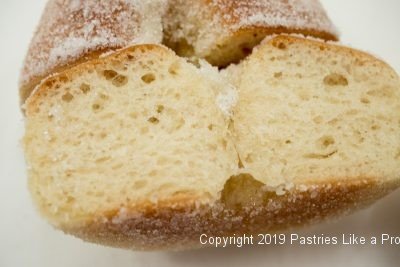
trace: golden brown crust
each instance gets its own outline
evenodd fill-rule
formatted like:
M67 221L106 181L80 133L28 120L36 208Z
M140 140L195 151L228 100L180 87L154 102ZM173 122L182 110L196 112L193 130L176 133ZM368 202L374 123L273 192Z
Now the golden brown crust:
M155 44L145 44L141 45L135 45L122 49L100 58L98 53L93 53L84 60L73 63L67 66L60 67L60 71L49 77L43 79L34 92L31 93L26 100L25 106L26 114L31 115L38 107L37 103L49 90L58 89L60 86L54 86L54 84L66 82L74 77L83 73L84 72L95 69L104 65L109 61L131 61L136 59L133 55L137 57L148 52L159 53L161 57L161 53L174 53L164 46Z
M384 182L377 178L359 179L346 182L341 179L331 179L331 182L318 183L303 185L305 189L299 187L279 196L268 191L265 203L261 206L233 209L220 201L211 206L196 206L193 201L178 203L174 206L167 202L152 205L146 204L139 209L126 209L122 217L119 210L105 212L84 225L73 227L65 225L61 227L66 233L72 234L88 241L117 247L141 250L156 250L160 249L181 250L202 247L199 238L202 233L211 236L228 236L246 234L254 234L281 231L290 228L318 222L327 218L341 215L364 207L394 190L400 185L400 181L388 181Z
M96 51L89 52L77 59L69 62L64 65L60 65L53 68L51 72L46 75L32 76L28 82L21 84L20 89L20 100L22 105L30 95L36 86L43 80L50 75L60 73L73 67L86 62L99 58L99 56L114 49L111 48L106 48L104 49L100 49Z
M270 44L275 47L279 47L282 42L288 44L298 43L303 45L316 47L322 51L330 51L343 54L347 53L349 57L355 58L357 62L355 63L362 66L366 63L378 63L385 67L390 69L394 71L387 63L380 59L366 52L349 47L333 42L325 42L321 40L314 39L301 37L293 35L289 35L283 34L266 40L267 44ZM286 49L284 46L280 49ZM261 50L263 45L260 45Z

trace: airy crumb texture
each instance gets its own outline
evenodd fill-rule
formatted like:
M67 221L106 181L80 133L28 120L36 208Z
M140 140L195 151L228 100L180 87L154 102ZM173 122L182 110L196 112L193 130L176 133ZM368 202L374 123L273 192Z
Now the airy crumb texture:
M160 43L162 39L162 26L161 19L166 9L167 0L111 0L107 1L85 0L49 0L31 44L26 58L20 81L22 102L26 99L34 87L42 79L55 71L59 71L67 65L82 62L85 56L97 56L97 52L102 52L112 49L125 47L131 44L146 43Z
M337 40L337 32L318 0L292 0L288 1L276 0L249 1L245 0L234 1L226 0L170 0L168 11L164 19L165 35L164 37L166 44L176 50L179 55L190 56L194 55L206 59L214 65L225 66L233 62L237 62L249 54L254 46L258 44L267 35L282 33L299 33L328 40Z
M237 171L238 160L228 128L227 118L223 114L216 101L221 85L208 79L201 71L162 46L143 45L134 47L69 70L44 82L27 103L27 117L25 143L27 161L30 167L30 188L42 210L54 219L55 224L75 224L77 220L90 218L116 208L131 207L145 201L156 202L166 199L189 195L199 203L216 201L227 178Z
M235 116L234 123L237 148L243 164L255 178L269 185L275 185L308 180L322 180L330 176L345 177L350 180L356 177L377 177L391 180L400 178L400 84L398 75L387 65L369 55L346 48L309 40L286 36L279 36L263 44L238 67L239 71L232 68L231 72L235 74L235 82L239 92L239 101L234 112Z
M199 234L226 236L235 234L265 232L318 222L322 219L352 212L369 204L397 188L400 183L400 81L396 73L383 62L356 50L298 37L278 36L264 42L242 63L230 67L221 73L203 61L188 62L161 45L137 45L79 65L45 80L28 99L26 105L26 130L24 144L29 171L30 189L41 212L56 227L86 240L112 246L136 249L185 249L200 247Z

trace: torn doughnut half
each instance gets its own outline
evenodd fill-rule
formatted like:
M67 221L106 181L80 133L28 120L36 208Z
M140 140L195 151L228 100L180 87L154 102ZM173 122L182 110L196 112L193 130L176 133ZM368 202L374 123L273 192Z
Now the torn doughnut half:
M398 187L400 182L400 84L398 75L385 63L367 54L348 48L293 36L279 36L264 41L247 59L221 72L205 63L195 66L162 45L136 45L70 68L43 81L26 101L26 130L24 141L26 159L29 166L29 188L40 211L55 227L88 241L112 246L142 250L176 250L200 247L199 236L204 233L208 235L229 236L234 234L281 230L316 222L326 218L352 212L377 200Z

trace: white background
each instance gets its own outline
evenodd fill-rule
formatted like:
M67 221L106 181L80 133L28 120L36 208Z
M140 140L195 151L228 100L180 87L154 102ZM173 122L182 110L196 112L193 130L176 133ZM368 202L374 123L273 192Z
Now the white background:
M19 141L23 133L23 118L19 110L17 81L22 62L29 42L44 6L45 0L0 0L0 227L0 267L17 266L83 266L203 266L301 266L381 266L400 266L400 246L375 247L347 246L325 247L321 246L305 247L286 246L276 247L269 246L219 249L206 249L195 251L175 253L155 252L141 253L103 247L86 243L73 237L67 236L53 229L37 215L30 199L26 184L26 176L23 156ZM322 0L330 16L340 30L343 43L371 52L387 61L400 73L400 0ZM313 234L338 235L342 233L356 233L364 235L379 234L387 232L400 235L400 190L367 209L342 219L305 229L302 234Z

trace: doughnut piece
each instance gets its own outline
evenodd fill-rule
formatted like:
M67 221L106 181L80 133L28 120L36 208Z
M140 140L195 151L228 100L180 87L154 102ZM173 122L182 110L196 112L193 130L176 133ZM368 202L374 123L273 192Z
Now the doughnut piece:
M170 0L169 8L164 20L165 33L164 42L182 56L193 56L204 58L214 65L222 67L238 61L251 53L252 48L268 35L284 33L298 33L327 40L338 40L337 32L318 0L234 0Z
M385 63L365 53L348 48L290 36L280 36L264 42L244 62L228 71L235 77L233 81L237 87L240 99L234 110L234 121L235 143L244 168L259 181L269 186L274 186L307 183L351 183L360 179L371 180L381 184L399 182L400 176L400 81L397 73Z
M26 119L26 132L24 140L27 162L30 167L29 174L30 189L41 212L56 226L67 231L103 221L114 222L141 212L142 206L157 203L167 203L171 207L216 202L227 178L238 171L238 159L228 127L229 101L235 101L231 88L217 80L209 80L211 76L219 73L210 67L198 69L163 46L149 45L140 45L122 50L104 58L90 61L67 70L46 80L27 100ZM140 244L132 242L131 246Z

